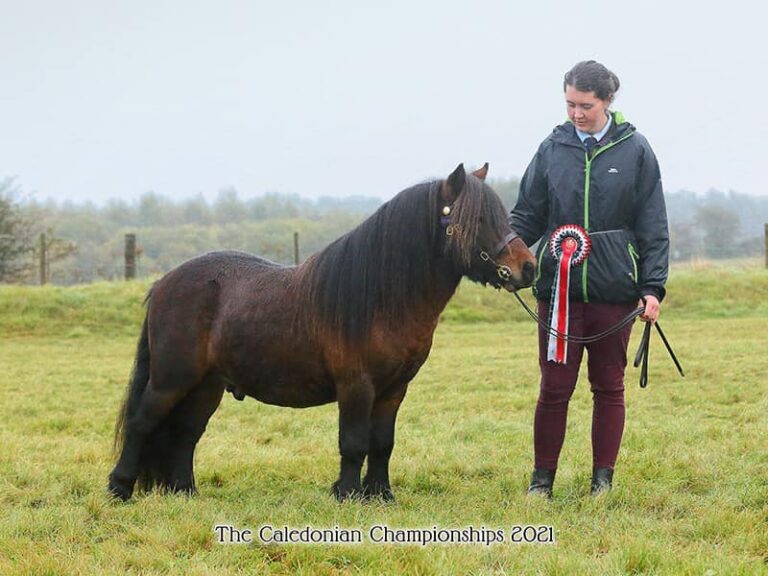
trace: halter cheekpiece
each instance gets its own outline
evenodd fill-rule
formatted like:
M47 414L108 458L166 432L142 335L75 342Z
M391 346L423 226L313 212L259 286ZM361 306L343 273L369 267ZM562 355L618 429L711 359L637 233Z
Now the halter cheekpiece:
M507 266L496 262L494 258L506 245L520 235L512 229L494 248L492 254L481 248L479 254L482 261L490 263L495 269L497 277L504 283L508 282L513 278L512 270ZM452 236L456 233L461 233L462 227L458 224L451 224L451 219L452 205L446 205L442 208L440 222L445 231L446 236ZM491 282L495 287L500 288L499 284Z

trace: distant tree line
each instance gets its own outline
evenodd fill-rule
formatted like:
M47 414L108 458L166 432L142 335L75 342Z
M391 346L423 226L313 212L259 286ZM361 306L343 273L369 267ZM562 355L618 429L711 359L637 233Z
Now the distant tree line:
M327 198L310 199L295 195L273 193L243 199L234 188L223 189L212 202L200 194L180 201L150 191L133 200L110 200L104 204L40 201L25 197L14 179L0 180L0 282L36 282L38 277L39 237L45 232L51 282L67 284L116 279L123 275L124 233L137 233L139 248L139 276L160 274L187 259L210 250L235 249L258 254L281 263L293 262L293 234L298 231L300 239L300 255L303 260L355 226L380 206L381 199L367 197ZM673 261L700 258L727 258L759 255L764 250L763 227L768 220L768 198L714 190L702 195L686 192L666 193ZM517 199L519 181L515 179L497 179L489 182L509 208Z
M272 193L249 199L242 199L234 188L223 189L211 203L201 195L176 201L154 192L147 192L134 201L110 200L104 204L39 201L23 197L18 187L11 179L0 183L0 207L5 207L7 215L0 214L0 230L8 226L7 242L0 244L0 269L0 282L36 282L38 278L39 234L47 231L47 242L52 243L49 280L56 283L69 284L120 278L123 273L125 232L136 232L139 249L139 275L159 274L196 255L212 250L233 249L256 253L280 263L293 263L293 233L300 234L300 257L305 258L360 222L381 204L381 199L366 197L324 197L309 199L294 195ZM69 243L76 249L62 257L61 242Z
M29 270L33 249L33 224L30 218L24 216L19 206L20 191L11 178L0 181L0 281L13 281L23 277Z
M671 259L676 260L688 260L696 258L706 258L715 259L757 256L763 254L765 249L764 236L764 227L768 220L768 196L761 197L743 194L733 191L711 190L702 195L684 191L666 194L667 208L670 225L671 243Z

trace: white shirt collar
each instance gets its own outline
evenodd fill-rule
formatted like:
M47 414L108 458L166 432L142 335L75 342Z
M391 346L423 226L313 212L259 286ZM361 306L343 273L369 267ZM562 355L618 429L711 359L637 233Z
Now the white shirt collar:
M612 117L610 113L607 113L608 119L605 125L601 131L595 134L590 134L583 132L576 128L576 134L580 139L582 143L589 137L592 136L599 142L605 135L608 131L612 123Z

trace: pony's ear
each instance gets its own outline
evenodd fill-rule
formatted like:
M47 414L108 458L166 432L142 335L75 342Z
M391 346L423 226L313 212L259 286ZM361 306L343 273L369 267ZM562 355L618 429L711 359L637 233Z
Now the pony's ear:
M487 161L481 168L477 170L472 173L475 177L479 178L481 181L485 181L486 178L488 173L489 165Z
M443 200L448 204L452 204L457 199L463 188L465 183L466 177L465 169L462 163L453 171L443 183L441 192Z

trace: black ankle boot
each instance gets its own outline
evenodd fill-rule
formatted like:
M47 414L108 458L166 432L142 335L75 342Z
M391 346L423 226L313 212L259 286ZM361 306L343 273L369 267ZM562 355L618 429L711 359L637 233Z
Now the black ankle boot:
M601 467L593 469L593 474L591 484L591 494L595 495L612 490L613 469Z
M528 490L528 495L545 495L546 497L551 499L553 495L553 486L556 470L534 469Z

